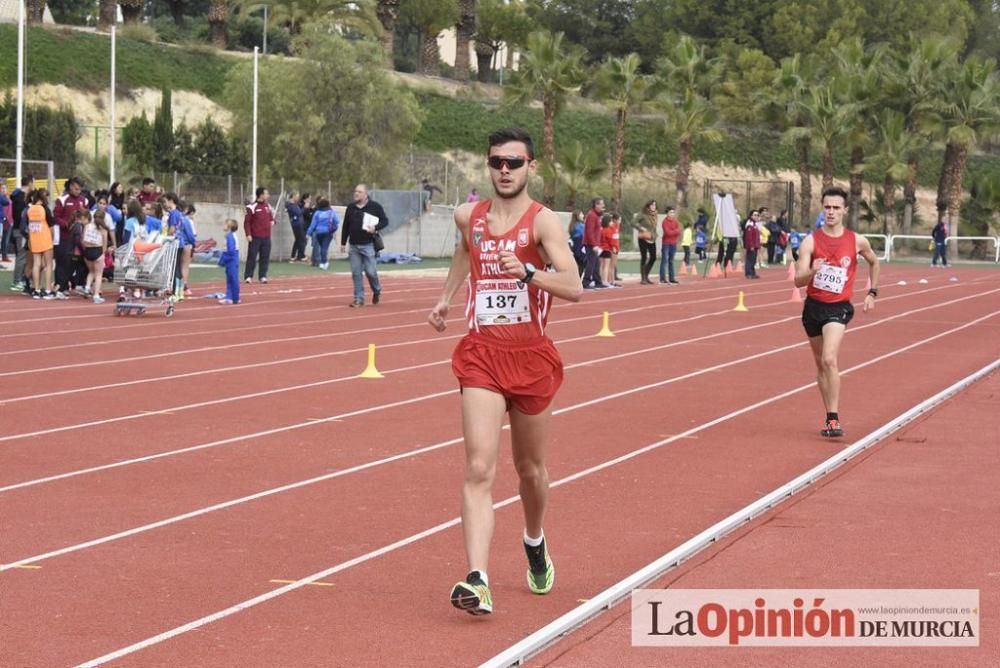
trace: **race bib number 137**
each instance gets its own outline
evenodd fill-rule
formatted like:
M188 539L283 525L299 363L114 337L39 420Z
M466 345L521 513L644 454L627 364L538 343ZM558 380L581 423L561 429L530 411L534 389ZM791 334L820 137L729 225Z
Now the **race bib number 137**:
M479 325L507 325L530 322L530 310L527 285L519 281L511 279L478 280L475 289L476 317Z

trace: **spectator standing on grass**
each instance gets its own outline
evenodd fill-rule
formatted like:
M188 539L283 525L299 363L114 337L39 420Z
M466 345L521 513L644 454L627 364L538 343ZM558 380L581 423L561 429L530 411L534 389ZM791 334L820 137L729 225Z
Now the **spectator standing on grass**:
M179 203L178 209L181 213L176 233L178 248L177 273L176 273L174 294L177 300L182 300L186 296L192 296L192 291L188 289L188 281L194 248L197 243L197 239L192 219L196 212L196 206L192 203Z
M328 255L328 250L335 233L339 229L341 222L336 213L332 208L328 198L320 197L317 203L317 208L313 214L311 223L307 232L310 238L314 239L314 244L318 249L318 267L324 271L329 268Z
M126 206L126 212L121 243L123 245L128 244L133 238L137 236L138 229L141 225L143 233L141 237L144 237L145 225L142 204L136 199L128 202Z
M573 212L571 221L568 227L568 234L570 241L570 246L578 269L578 273L582 276L586 265L586 257L584 243L584 233L585 229L584 216L582 211L577 210Z
M707 232L704 226L696 226L696 231L694 235L696 256L698 260L703 260L707 259Z
M748 219L743 232L743 242L746 256L744 260L744 270L746 279L759 279L756 270L756 265L759 251L761 247L761 234L760 227L757 223L757 212L753 212L750 219Z
M14 241L15 253L15 264L12 280L11 291L28 293L28 287L30 271L26 266L31 255L28 249L28 231L23 216L28 206L30 195L34 187L34 181L31 175L22 176L20 185L10 194L12 221L12 237Z
M240 260L236 233L239 228L238 221L230 219L225 221L224 227L226 231L225 244L225 250L221 253L218 264L225 269L226 283L226 291L225 298L218 300L220 304L230 305L240 303L239 264Z
M678 284L675 275L675 256L678 242L681 235L681 228L679 222L675 216L675 208L667 207L665 216L662 222L662 252L659 273L659 284Z
M610 245L611 255L610 283L616 287L621 287L620 278L617 268L617 263L621 248L620 233L622 220L620 214L616 212L611 214L611 221L610 226L612 230Z
M267 283L271 246L271 232L275 222L273 214L269 204L269 191L264 187L257 187L255 194L255 201L247 206L244 221L244 229L248 242L248 254L245 267L244 276L245 283L252 283L254 271L259 261L259 279L261 283Z
M73 254L72 241L69 229L73 221L76 211L83 210L89 211L89 202L82 192L84 184L80 178L74 176L67 183L65 192L57 199L52 213L59 227L59 239L54 251L55 263L55 279L57 287L56 299L66 299L69 288Z
M2 228L2 236L0 236L0 258L4 262L10 261L8 255L11 237L12 221L11 201L8 196L6 183L0 181L0 228Z
M353 300L350 306L354 308L364 306L364 287L362 273L367 277L372 291L372 304L376 305L380 303L381 286L377 272L375 243L378 232L388 226L389 222L382 206L369 198L368 190L366 184L357 184L353 194L353 203L346 208L341 237L341 252L345 252L350 241L349 257L354 291Z
M304 222L303 212L298 191L294 191L289 195L286 205L286 209L294 238L291 250L289 262L293 263L305 260L306 236L306 228Z
M82 240L83 246L83 257L87 270L87 274L84 292L92 297L93 304L101 304L105 301L101 296L104 268L104 257L111 238L111 231L107 223L107 214L102 211L97 211L84 227Z
M159 197L155 180L151 177L147 177L142 180L142 187L136 197L144 204L152 203L157 201Z
M48 192L44 188L31 192L31 203L26 212L30 248L33 256L31 262L33 299L56 300L54 280L54 232L59 229L54 217L48 209ZM44 290L40 289L43 270L45 274Z
M119 237L118 228L124 228L124 217L122 211L113 205L110 200L110 192L102 190L94 194L95 200L91 213L95 214L99 211L104 213L106 222L111 234L107 245L112 248L117 247Z
M656 250L657 222L657 202L649 199L643 207L642 213L638 215L633 227L637 230L638 245L640 252L640 283L650 285L654 283L648 277L655 263L657 255Z
M599 262L602 251L601 242L601 221L605 208L605 200L598 197L592 200L592 207L587 213L585 219L584 244L587 258L583 279L583 288L588 289L607 287L601 280L599 274Z
M943 267L948 267L947 254L947 247L948 233L947 226L943 218L940 217L932 232L934 251L932 262L932 267L938 267L937 262L940 257Z
M691 249L693 237L693 228L690 223L685 225L681 237L681 245L683 252L683 263L686 269L690 268L692 263L691 256Z
M474 203L480 201L480 197L476 188L472 188L467 196L466 203Z
M611 267L612 261L612 240L613 236L612 221L612 216L609 214L603 214L601 221L601 252L599 258L600 262L599 267L599 275L602 286L609 287L613 287L613 275Z

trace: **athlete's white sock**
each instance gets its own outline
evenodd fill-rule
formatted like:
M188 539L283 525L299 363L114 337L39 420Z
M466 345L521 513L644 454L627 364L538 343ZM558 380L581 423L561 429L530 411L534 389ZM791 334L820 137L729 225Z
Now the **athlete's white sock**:
M544 532L542 532L541 536L537 538L530 538L526 530L525 531L523 537L524 543L530 547L537 547L541 545L544 540Z

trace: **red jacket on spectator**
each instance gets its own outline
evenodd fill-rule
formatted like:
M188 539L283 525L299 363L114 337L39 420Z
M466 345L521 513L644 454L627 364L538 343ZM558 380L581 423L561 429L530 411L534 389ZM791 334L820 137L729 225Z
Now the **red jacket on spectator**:
M747 250L759 250L761 247L761 238L760 231L756 224L751 223L746 225L743 235L744 248Z
M585 226L583 243L587 246L601 246L601 214L592 208L587 214L585 218Z
M82 194L74 196L68 192L64 192L55 202L53 213L54 218L61 229L61 235L67 234L74 218L74 215L77 210L89 210L87 198Z
M662 245L672 245L676 246L679 240L681 233L681 228L678 220L668 216L663 219L662 226L663 235L662 238Z
M143 204L156 202L159 198L159 194L154 190L148 192L142 189L137 195L137 199Z
M263 202L255 202L247 206L244 221L244 229L245 233L248 238L258 238L265 239L271 237L271 230L274 223L273 213L269 205Z

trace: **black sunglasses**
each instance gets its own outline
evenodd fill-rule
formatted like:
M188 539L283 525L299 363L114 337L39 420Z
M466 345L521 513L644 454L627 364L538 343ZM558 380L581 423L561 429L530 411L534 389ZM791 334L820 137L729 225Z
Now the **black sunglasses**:
M506 163L508 169L512 171L519 169L526 164L529 159L525 156L512 155L514 156L490 156L487 161L490 168L500 171Z

